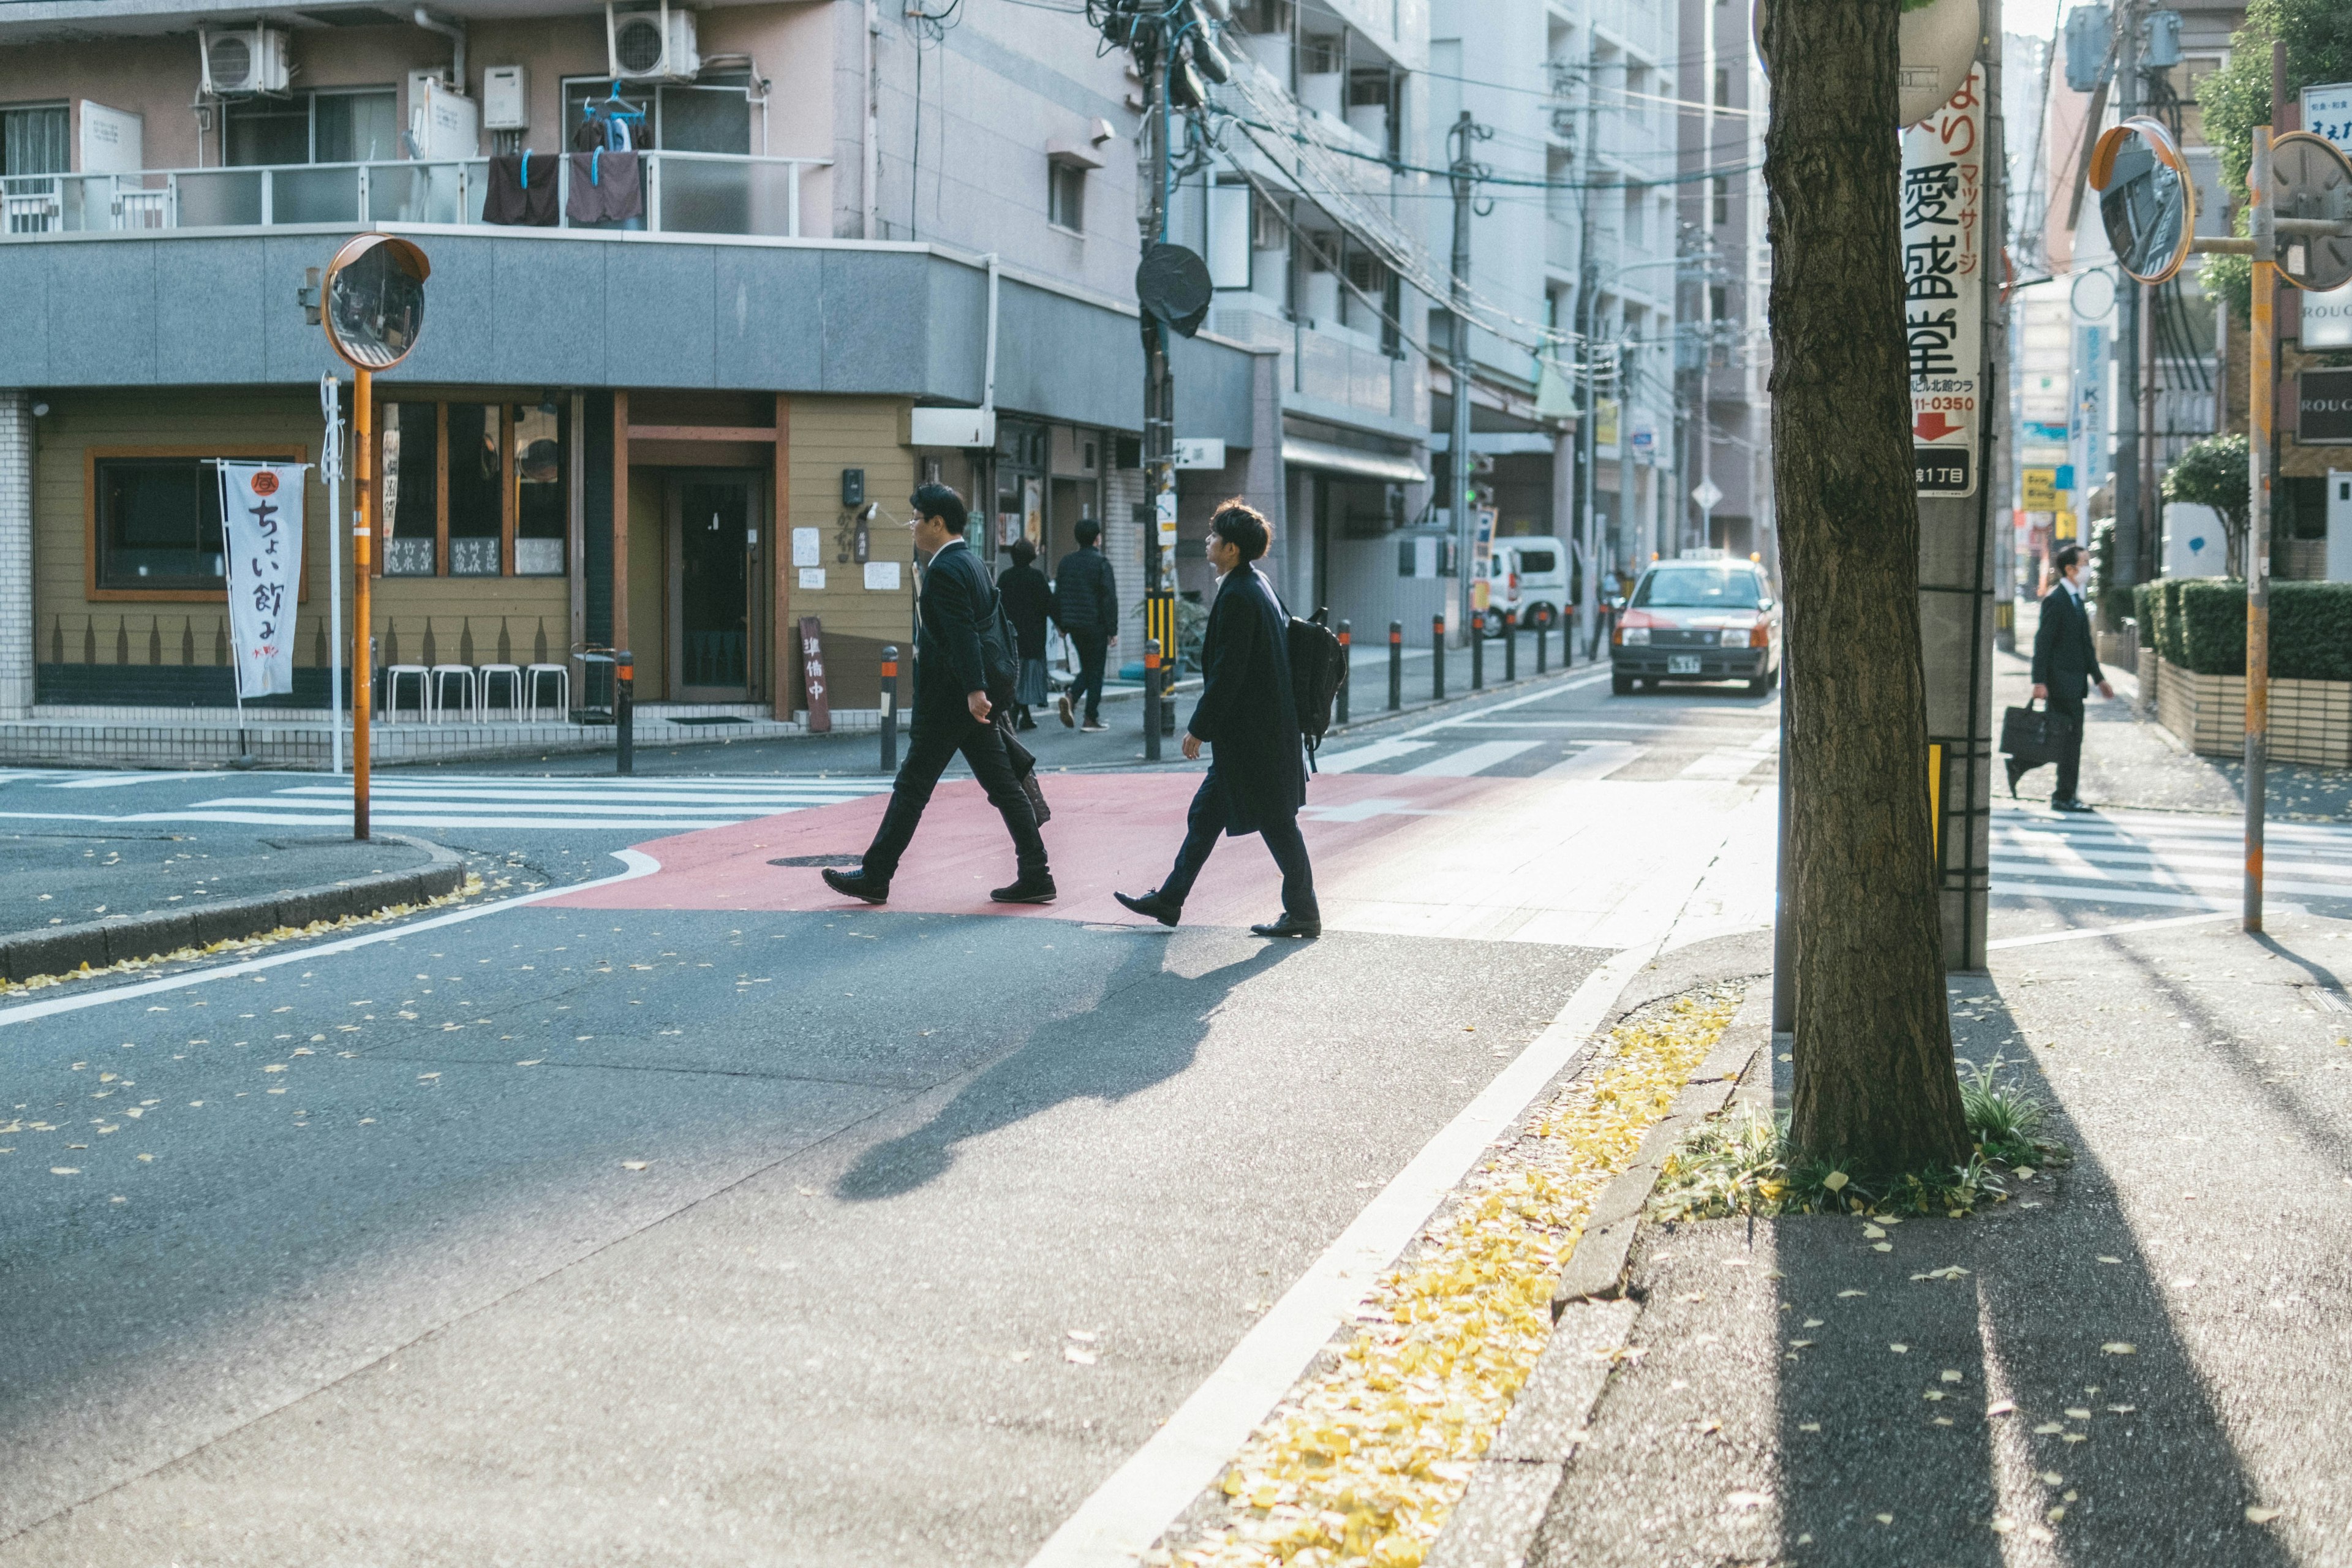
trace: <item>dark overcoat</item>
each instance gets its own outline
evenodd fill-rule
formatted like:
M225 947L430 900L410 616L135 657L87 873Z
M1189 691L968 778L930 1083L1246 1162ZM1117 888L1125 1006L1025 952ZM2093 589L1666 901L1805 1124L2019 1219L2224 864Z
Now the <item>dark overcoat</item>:
M1046 656L1046 640L1053 595L1044 573L1034 565L1016 565L1007 567L997 579L1004 610L1016 634L1019 656L1024 659L1044 659Z
M1244 563L1226 575L1211 609L1202 649L1203 686L1188 731L1213 748L1213 768L1223 803L1228 835L1256 834L1267 820L1294 816L1304 803L1307 773L1287 653L1288 617L1268 580L1252 564Z
M918 723L928 717L971 722L966 700L971 691L986 689L985 666L979 635L994 603L994 590L971 547L959 540L940 548L923 571L919 594L914 713Z
M2088 613L2062 581L2042 602L2032 661L2032 683L2046 686L2053 699L2081 702L2092 684L2105 679L2095 657L2095 643Z

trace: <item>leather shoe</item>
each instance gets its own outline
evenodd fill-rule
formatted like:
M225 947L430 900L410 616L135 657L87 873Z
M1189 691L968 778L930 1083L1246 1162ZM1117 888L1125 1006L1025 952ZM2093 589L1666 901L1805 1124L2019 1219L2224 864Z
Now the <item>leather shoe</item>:
M2053 810L2070 813L2089 813L2094 809L2075 796L2063 799L2053 799L2050 804Z
M1139 897L1115 892L1114 897L1123 907L1138 914L1155 920L1163 926L1172 928L1178 925L1182 906L1167 902L1155 889Z
M878 906L887 902L888 890L887 884L875 882L861 870L853 872L827 868L821 871L824 881L836 892Z
M1075 727L1074 706L1070 695L1066 691L1058 698L1058 715L1065 727Z
M1319 937L1321 931L1319 919L1303 921L1286 911L1276 921L1254 925L1250 928L1253 934L1266 938L1300 939Z
M1041 874L1034 876L1024 876L1009 886L993 889L991 894L992 900L1003 903L1043 904L1053 902L1058 894L1055 885L1050 874Z

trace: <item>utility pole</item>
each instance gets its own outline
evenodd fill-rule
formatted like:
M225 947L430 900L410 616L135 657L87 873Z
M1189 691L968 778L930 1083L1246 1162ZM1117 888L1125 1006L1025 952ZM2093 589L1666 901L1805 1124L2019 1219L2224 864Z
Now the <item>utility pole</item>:
M1594 523L1597 418L1597 289L1600 272L1593 254L1594 144L1597 134L1596 51L1588 13L1588 48L1584 77L1585 102L1584 132L1580 148L1579 278L1577 300L1580 357L1583 370L1581 405L1578 434L1580 464L1576 542L1581 566L1576 625L1588 640L1588 658L1599 658L1598 530Z
M1146 637L1160 642L1162 674L1146 676L1164 682L1158 702L1149 705L1164 729L1172 711L1168 700L1180 661L1174 620L1173 564L1165 542L1173 537L1177 517L1173 425L1173 385L1166 323L1146 310L1142 316L1146 356L1143 448L1146 495L1144 526ZM1137 64L1145 85L1146 105L1143 116L1146 198L1139 220L1144 249L1166 240L1173 117L1170 79L1176 53L1165 33L1138 23L1132 37ZM1153 733L1150 749L1156 753L1160 735Z
M2143 495L2140 456L2143 440L2141 387L2142 322L2148 287L2126 276L2118 290L2119 321L2115 342L2117 378L2113 477L2116 587L2128 587L2140 580ZM2127 121L2140 112L2142 90L2139 65L2138 24L2141 12L2135 0L2122 0L2116 12L2116 84L2121 119ZM2088 548L2088 534L2076 541Z
M1449 451L1449 507L1456 547L1456 577L1460 599L1452 629L1469 636L1476 566L1470 437L1472 370L1470 295L1471 221L1476 185L1486 171L1470 156L1475 142L1492 138L1493 129L1476 122L1469 110L1464 110L1448 133L1451 153L1449 174L1453 203L1452 284L1453 325L1450 363L1453 389Z

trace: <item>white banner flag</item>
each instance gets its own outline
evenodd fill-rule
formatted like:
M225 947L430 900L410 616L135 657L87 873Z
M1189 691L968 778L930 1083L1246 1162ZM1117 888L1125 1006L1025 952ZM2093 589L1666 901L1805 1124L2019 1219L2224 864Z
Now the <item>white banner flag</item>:
M293 646L301 560L305 464L218 463L228 559L229 610L239 700L292 691Z

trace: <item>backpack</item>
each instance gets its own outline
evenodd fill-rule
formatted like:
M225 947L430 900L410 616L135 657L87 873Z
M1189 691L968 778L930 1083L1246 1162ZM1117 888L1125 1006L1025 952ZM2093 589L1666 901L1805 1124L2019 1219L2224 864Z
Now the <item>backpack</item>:
M1316 753L1329 727L1338 691L1349 679L1348 653L1328 625L1328 607L1318 607L1311 619L1288 618L1286 642L1297 714L1312 770Z

